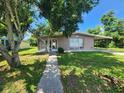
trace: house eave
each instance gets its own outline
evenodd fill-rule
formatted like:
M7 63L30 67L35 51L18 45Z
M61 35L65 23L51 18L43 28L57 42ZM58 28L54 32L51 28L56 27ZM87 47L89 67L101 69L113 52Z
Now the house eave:
M71 35L84 35L85 36L94 37L95 40L100 39L111 39L113 38L108 36L96 35L87 33L79 32L75 32ZM54 35L50 37L59 37L64 35L62 33L58 35ZM43 35L43 36L40 37L42 38L47 38L48 36L47 35Z
M76 32L72 34L77 35L77 34L81 35L93 37L96 39L112 39L114 38L107 36L97 35L86 33L80 32Z
M95 40L104 39L114 39L112 37L106 36L96 35L95 38Z

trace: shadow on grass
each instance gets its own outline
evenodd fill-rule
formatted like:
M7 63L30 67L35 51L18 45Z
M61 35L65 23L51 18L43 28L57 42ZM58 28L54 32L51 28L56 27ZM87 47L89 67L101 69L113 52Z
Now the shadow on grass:
M124 62L122 60L118 60L118 59L114 57L114 55L106 53L96 52L83 52L81 53L68 53L63 55L59 58L58 58L61 70L62 75L62 79L65 93L123 93L124 91L124 90L120 89L120 85L119 87L111 86L112 85L108 82L102 79L97 76L99 74L107 75L118 78L119 79L123 79L124 77L124 73L123 75L124 69Z
M46 52L37 52L35 53L31 54L33 55L45 55L49 53Z
M23 48L25 49L20 49L19 52L26 51L34 48Z
M4 59L0 54L0 62L4 61Z
M21 66L17 69L16 69L7 70L0 72L1 80L2 78L3 82L0 82L1 83L0 86L0 92L4 91L2 90L5 89L5 84L6 86L9 82L13 82L13 83L19 80L23 80L26 86L24 90L28 91L24 93L34 93L36 92L36 88L38 87L36 87L39 81L43 71L44 71L46 62L40 62L40 60L35 60L35 63L33 64L23 65ZM16 90L15 88L14 93L23 93L19 90L17 88ZM11 89L11 85L9 90L11 91L7 92L8 93L12 93L14 92L12 92L14 88ZM21 85L19 84L15 84L19 87ZM11 74L15 74L16 75L11 75ZM9 74L10 72L10 76Z
M30 53L19 54L22 56L31 55L29 56L40 55L45 55L49 53L45 52L36 52L36 50L33 54L32 52Z
M46 53L42 53L36 52L37 53L33 53L23 54L19 54L22 56L27 56L25 55L34 56L37 55L35 56L40 55L45 55L49 53L44 52Z

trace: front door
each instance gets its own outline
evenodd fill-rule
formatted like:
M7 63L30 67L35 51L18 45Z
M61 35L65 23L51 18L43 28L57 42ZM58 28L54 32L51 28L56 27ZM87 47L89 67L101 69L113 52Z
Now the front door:
M50 50L53 51L57 51L57 40L55 39L51 39L50 42Z

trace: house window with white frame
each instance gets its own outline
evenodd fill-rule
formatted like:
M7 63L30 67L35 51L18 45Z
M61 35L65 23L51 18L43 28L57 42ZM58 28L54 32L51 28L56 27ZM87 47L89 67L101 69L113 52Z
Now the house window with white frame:
M82 49L83 47L83 39L81 38L71 38L70 37L69 42L70 49Z

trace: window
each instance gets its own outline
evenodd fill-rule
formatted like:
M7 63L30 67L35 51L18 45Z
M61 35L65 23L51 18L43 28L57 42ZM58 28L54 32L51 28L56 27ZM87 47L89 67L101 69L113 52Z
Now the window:
M69 40L69 44L71 49L79 49L83 48L83 39L79 38L70 38Z

